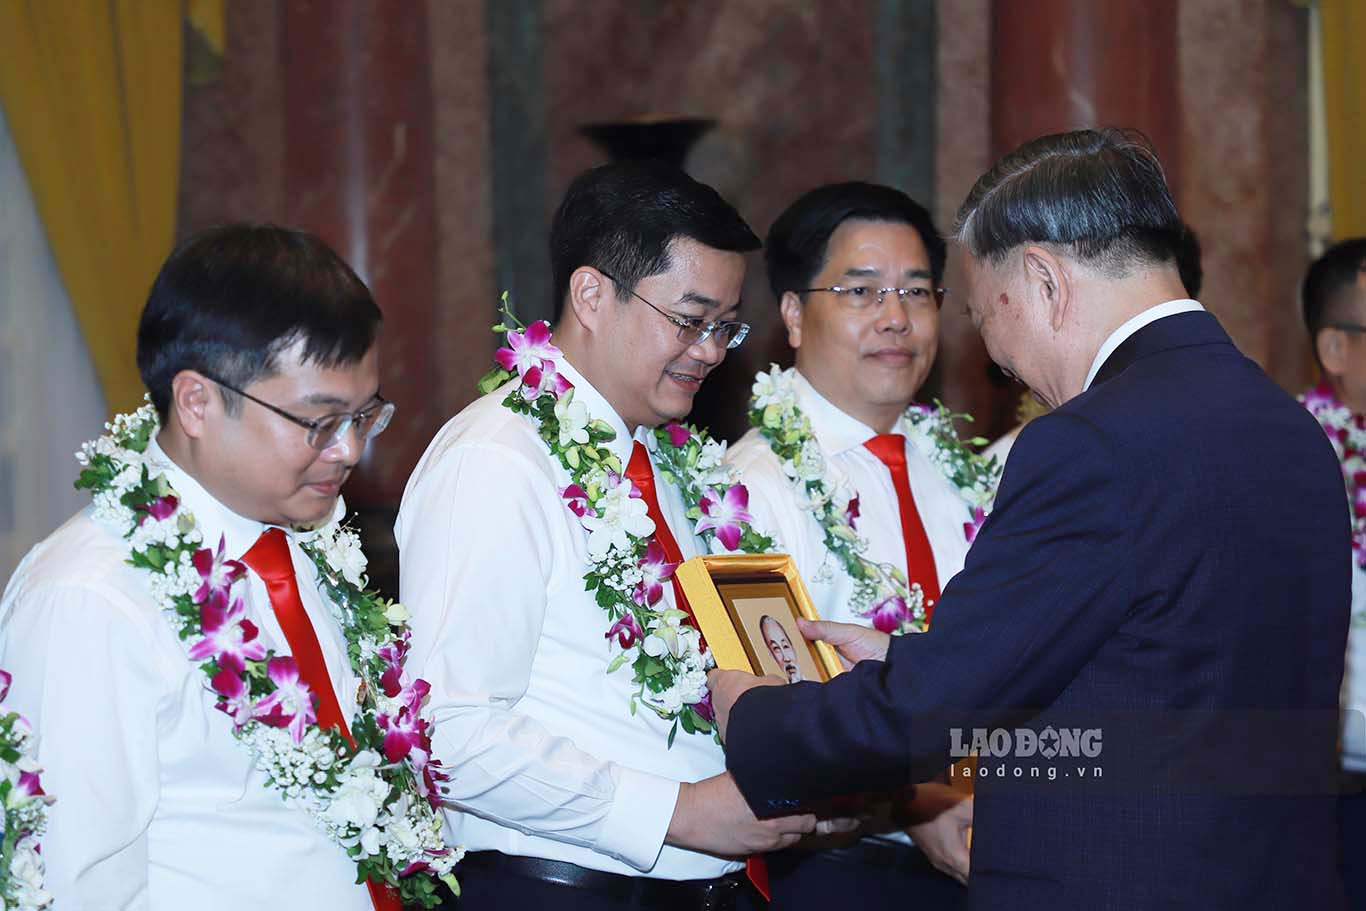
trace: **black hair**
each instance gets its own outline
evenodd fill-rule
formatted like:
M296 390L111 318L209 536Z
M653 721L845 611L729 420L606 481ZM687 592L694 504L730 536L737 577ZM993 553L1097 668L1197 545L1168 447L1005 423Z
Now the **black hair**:
M1158 158L1148 141L1137 131L1104 128L1049 135L1027 142L1000 160L978 180L958 212L956 234L972 256L997 263L1020 244L1039 243L1065 247L1074 256L1113 275L1124 275L1134 266L1178 262L1185 240L1184 230Z
M946 244L927 210L904 193L891 187L862 182L847 182L820 186L804 194L783 212L770 228L764 247L769 283L775 298L780 301L784 293L808 287L825 265L830 237L846 221L852 219L905 224L917 231L928 253L932 278L937 286L942 280L946 257Z
M1333 245L1311 264L1302 285L1302 304L1305 323L1312 341L1320 330L1339 316L1334 313L1333 303L1341 292L1355 284L1361 271L1366 265L1366 238L1351 238Z
M581 174L571 183L554 217L550 234L550 254L554 285L554 311L558 319L568 293L570 278L575 270L587 265L612 275L618 296L628 294L643 279L670 269L669 245L676 237L688 238L713 249L741 253L759 249L761 242L736 210L711 187L696 181L678 168L660 161L622 161L596 167Z
M1198 300L1203 284L1203 273L1201 245L1196 233L1189 225L1183 224L1180 241L1175 255L1180 278L1190 298Z
M337 254L314 235L271 225L231 224L208 229L189 238L172 253L156 277L140 319L136 362L153 403L164 421L170 407L172 379L183 370L192 370L241 389L276 372L279 351L303 340L302 360L330 367L359 362L373 346L382 317L366 286ZM240 407L240 397L219 387L230 414Z

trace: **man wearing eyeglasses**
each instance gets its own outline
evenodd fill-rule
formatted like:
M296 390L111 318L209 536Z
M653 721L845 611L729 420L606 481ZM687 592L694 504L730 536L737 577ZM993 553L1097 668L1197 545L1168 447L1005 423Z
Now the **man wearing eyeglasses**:
M1339 859L1351 908L1366 908L1366 779L1366 638L1361 627L1366 621L1366 489L1361 472L1366 471L1366 238L1351 238L1335 244L1311 265L1302 284L1303 313L1321 376L1320 383L1301 398L1324 426L1342 465L1353 526L1352 583L1352 624L1349 628L1342 692L1343 723L1340 742L1344 792L1339 801Z
M937 349L945 244L926 209L893 187L852 182L821 186L799 197L773 224L764 246L769 278L797 362L789 385L823 458L822 481L855 503L857 533L868 541L864 557L902 572L933 601L941 585L962 568L969 544L963 527L971 512L907 422L907 410L930 371ZM915 846L887 818L862 841L847 838L824 853L807 844L770 859L774 909L822 908L853 893L873 906L910 902L927 909L962 905L964 888L932 869L926 859L960 881L968 874L967 832L973 804L944 783L926 783L917 787L915 802L898 810ZM856 613L851 604L856 582L826 545L825 530L806 501L805 477L777 456L758 427L753 429L727 454L749 488L751 512L777 536L780 549L792 554L822 618L871 625L873 604Z
M203 672L163 614L164 605L147 572L131 564L125 532L102 523L98 509L86 509L33 549L16 572L0 605L0 665L14 674L10 700L33 722L45 788L58 797L41 847L57 908L223 909L397 909L396 897L357 883L355 862L315 824L308 812L282 800L248 745L233 738L233 718L217 708ZM138 327L137 364L162 426L144 453L149 476L166 475L183 516L193 516L205 546L245 565L245 577L232 588L260 645L296 659L302 679L321 700L332 695L343 720L354 717L358 681L347 658L347 643L299 542L345 513L339 492L370 439L383 430L394 410L379 394L377 333L382 317L365 285L337 255L312 235L271 226L228 225L194 236L171 255L155 280Z
M563 495L572 480L527 417L504 407L509 385L471 404L440 430L409 481L397 520L402 599L413 614L412 672L431 682L431 709L440 722L434 754L457 771L446 794L454 839L466 846L460 908L744 908L752 900L741 881L744 856L790 844L816 824L812 816L757 821L724 770L723 752L709 734L670 733L671 721L642 704L629 666L609 672L612 619L585 586L589 535ZM649 507L656 539L670 564L705 552L677 488L657 471L651 452L655 427L686 417L701 383L748 331L737 319L747 253L760 243L736 211L713 190L668 165L626 162L596 167L573 180L553 220L550 249L558 313L551 343L564 355L557 369L573 386L573 403L616 431L608 445ZM679 609L673 586L663 584L664 603Z

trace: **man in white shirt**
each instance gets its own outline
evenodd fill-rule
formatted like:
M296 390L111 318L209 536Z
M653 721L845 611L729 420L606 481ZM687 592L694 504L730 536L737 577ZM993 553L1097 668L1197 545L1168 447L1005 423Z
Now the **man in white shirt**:
M853 182L821 186L800 197L775 222L764 245L769 279L796 356L796 367L786 381L821 453L823 483L856 505L855 532L867 541L863 559L895 568L924 591L930 615L940 587L962 568L974 511L936 460L935 438L917 430L907 413L932 366L937 348L945 245L925 208L891 187ZM961 906L963 887L931 869L925 858L961 881L968 872L967 828L973 803L944 784L928 783L917 787L917 801L905 810L921 822L912 827L912 837L925 853L905 840L874 837L817 854L800 847L770 860L774 909L827 907L842 896L857 894L873 905L910 901L920 908ZM856 584L847 566L827 544L827 531L808 501L806 475L774 452L761 427L754 427L727 455L749 489L751 512L777 538L777 548L792 555L822 618L897 629L901 624L873 602L856 607ZM904 466L894 470L882 461L881 442L889 442ZM898 469L909 486L898 488Z
M431 683L436 755L458 771L447 792L449 829L470 852L462 866L462 907L722 908L751 900L739 885L743 857L789 844L816 824L810 815L758 822L743 803L710 733L671 732L672 722L641 704L631 665L609 670L613 636L629 643L634 632L614 623L585 584L591 539L569 499L572 477L550 451L532 418L504 407L515 381L473 403L441 429L408 482L397 521L402 599L413 613L413 671ZM555 216L549 241L559 312L553 336L559 374L572 385L574 406L616 434L606 445L637 488L655 490L651 512L657 539L676 538L674 562L703 552L678 489L658 471L653 429L686 416L701 382L748 329L736 321L747 252L760 244L743 220L714 190L663 164L621 163L593 169L574 180ZM663 584L664 603L674 605L674 587Z
M1366 487L1361 484L1361 472L1366 469L1366 238L1351 238L1334 245L1312 264L1302 285L1303 312L1316 359L1321 369L1321 383L1300 398L1324 426L1342 464L1353 524L1352 585L1352 621L1349 630L1341 697L1343 719L1340 743L1345 792L1339 800L1340 862L1350 907L1366 908L1366 859L1362 859L1366 838L1366 675L1366 638L1362 628L1366 621Z
M49 886L60 909L205 909L396 909L394 895L356 884L356 863L301 810L287 806L245 744L233 738L233 718L216 708L204 674L164 615L145 571L129 564L129 542L88 507L31 550L11 580L0 606L0 664L13 673L12 701L34 724L45 786L58 797L43 844ZM292 529L322 525L345 512L338 492L370 439L385 427L393 408L380 397L375 340L382 316L360 278L316 237L275 227L236 225L213 229L190 239L167 260L152 289L138 329L138 364L163 427L144 453L151 478L162 472L211 547L223 540L224 556L254 564L260 541L285 542L296 573L298 594L343 718L353 717L357 687L343 634L319 591L314 564L298 547L309 535ZM305 679L305 658L292 646L299 619L277 618L273 597L253 568L233 590L263 647L297 658Z

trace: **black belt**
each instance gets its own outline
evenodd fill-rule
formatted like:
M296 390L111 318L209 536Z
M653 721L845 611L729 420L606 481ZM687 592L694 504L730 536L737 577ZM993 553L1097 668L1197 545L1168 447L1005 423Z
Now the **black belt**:
M663 911L728 911L737 907L737 901L747 884L744 873L739 871L719 878L700 880L670 880L630 876L589 869L567 862L503 854L494 850L467 853L461 863L461 867L491 870L561 886L586 890L620 902Z

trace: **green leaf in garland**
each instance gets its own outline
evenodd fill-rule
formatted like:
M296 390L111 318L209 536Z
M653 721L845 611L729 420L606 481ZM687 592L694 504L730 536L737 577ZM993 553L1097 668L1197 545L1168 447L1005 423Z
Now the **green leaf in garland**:
M516 374L501 367L495 367L483 375L478 382L478 389L481 395L486 395L496 390L516 376Z

